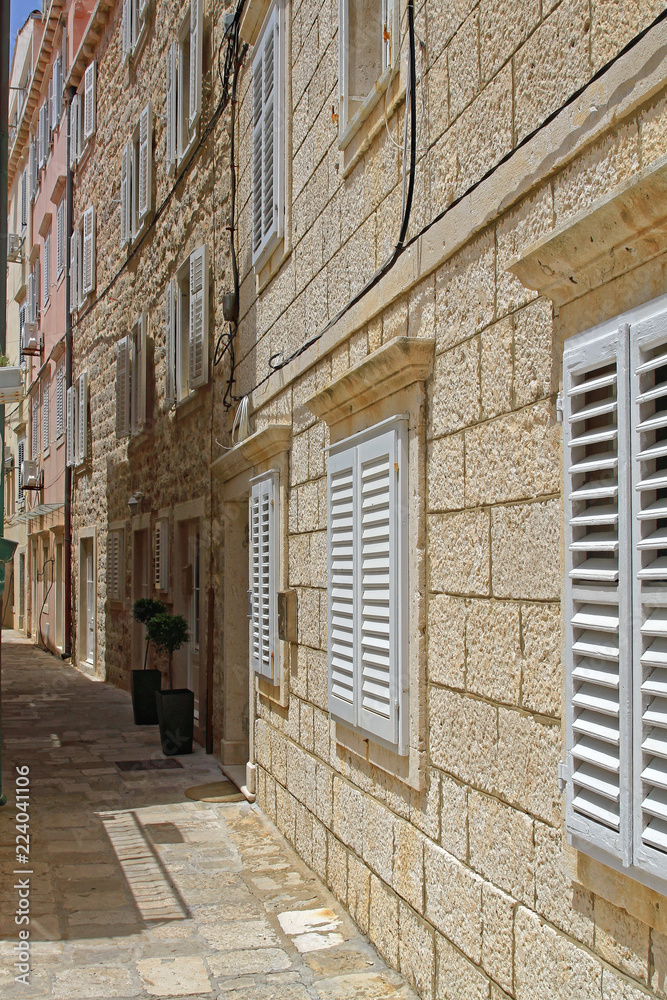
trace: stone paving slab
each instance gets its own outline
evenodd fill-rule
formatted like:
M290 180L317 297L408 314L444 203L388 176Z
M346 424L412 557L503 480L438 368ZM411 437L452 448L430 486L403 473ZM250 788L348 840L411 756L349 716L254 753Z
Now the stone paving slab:
M45 653L14 633L2 632L3 738L3 786L9 802L0 812L0 997L57 1000L342 1000L416 1000L416 996L382 960L319 879L300 859L259 809L250 803L200 803L184 797L185 788L222 778L216 760L200 751L180 759L183 768L124 773L113 765L117 760L162 758L157 728L133 726L130 696L97 681ZM30 984L14 981L18 927L14 920L18 897L15 870L30 871ZM15 767L30 767L30 867L18 866L15 859Z

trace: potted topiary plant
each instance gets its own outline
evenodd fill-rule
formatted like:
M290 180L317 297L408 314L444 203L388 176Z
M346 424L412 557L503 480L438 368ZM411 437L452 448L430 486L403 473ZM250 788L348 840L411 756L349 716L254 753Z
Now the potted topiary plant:
M155 695L163 754L168 756L192 753L194 721L194 693L188 689L173 689L173 653L190 640L187 622L183 616L161 613L150 619L147 627L148 635L156 649L168 654L168 672L169 690L157 690Z
M146 627L146 643L143 670L132 670L131 685L134 720L136 725L156 725L158 721L155 694L161 687L161 671L157 669L146 670L150 641L148 630L148 625L151 619L157 615L166 612L166 606L162 601L142 598L134 602L132 609L133 619Z

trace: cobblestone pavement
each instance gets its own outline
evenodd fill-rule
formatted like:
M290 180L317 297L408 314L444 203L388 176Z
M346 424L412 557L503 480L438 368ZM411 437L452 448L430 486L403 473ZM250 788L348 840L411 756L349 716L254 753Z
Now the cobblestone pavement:
M384 964L314 873L304 865L260 809L245 802L214 804L192 801L184 796L185 788L222 779L215 759L200 752L178 759L183 766L172 770L121 772L115 761L162 759L156 727L134 727L129 694L86 677L7 630L2 639L3 730L3 786L9 802L0 812L0 997L46 997L55 1000L102 1000L106 998L224 998L228 1000L414 1000L415 994ZM30 767L30 865L16 864L16 767ZM30 880L30 971L28 986L15 981L19 925L15 924L20 880Z

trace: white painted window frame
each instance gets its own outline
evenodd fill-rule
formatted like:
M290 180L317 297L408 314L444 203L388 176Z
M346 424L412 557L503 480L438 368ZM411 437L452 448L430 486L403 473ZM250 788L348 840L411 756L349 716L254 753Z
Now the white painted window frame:
M254 48L250 97L252 121L252 193L251 238L253 266L257 272L262 268L283 237L285 228L285 180L286 103L285 94L286 67L285 22L282 2L275 0L267 13ZM265 131L270 110L273 131L272 144L272 219L269 225L266 220L267 187ZM273 87L267 96L265 70L267 53L273 41Z
M250 480L251 491L249 503L250 549L249 557L250 603L251 614L250 625L250 639L251 661L253 671L275 685L280 682L280 657L279 653L277 596L279 587L280 521L279 492L279 474L277 470L270 470Z
M387 24L391 37L389 41L381 40L381 70L374 85L369 90L366 95L350 95L349 90L349 63L352 55L349 22L349 5L356 0L339 0L338 6L339 28L339 148L345 149L384 94L398 66L400 28L399 5L395 0L376 0L381 9L381 21L383 26ZM358 98L353 111L351 107L354 98Z

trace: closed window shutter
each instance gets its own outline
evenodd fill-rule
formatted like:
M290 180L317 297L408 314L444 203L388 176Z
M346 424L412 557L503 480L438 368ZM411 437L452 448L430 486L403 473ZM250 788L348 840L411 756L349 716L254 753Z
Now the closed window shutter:
M147 327L147 316L142 314L135 328L133 336L131 374L131 429L133 434L141 433L145 429L146 421L146 380L147 376L146 357Z
M56 371L56 434L58 438L64 432L64 396L65 374L64 368L61 364Z
M150 101L141 112L139 128L138 185L138 215L140 224L144 222L151 209L152 199L152 135L153 131L152 106Z
M563 398L564 402L565 536L566 578L566 718L567 774L566 825L572 836L629 863L631 836L631 678L630 547L628 340L627 327L575 345L564 352Z
M107 596L109 600L115 600L117 589L117 578L116 574L117 568L117 545L116 532L109 530L107 538Z
M189 128L192 132L201 112L202 98L203 41L203 0L191 0L190 11L190 69L189 92Z
M43 277L43 301L45 305L48 301L50 296L50 233L45 237L43 249L44 254Z
M42 447L44 450L48 448L50 441L50 410L49 387L48 381L44 381L43 386L42 415Z
M77 422L77 464L81 464L88 460L88 380L87 373L83 372L78 379Z
M167 285L165 296L165 391L166 403L168 407L173 406L176 400L176 340L175 317L176 295L176 282L173 278Z
M66 441L66 459L68 467L76 465L76 398L77 390L76 385L67 389L67 418Z
M253 205L252 226L253 258L258 255L262 242L262 158L263 114L262 91L263 67L262 51L260 48L255 57L253 65L253 181Z
M128 59L131 52L131 19L132 15L131 10L131 0L123 0L122 15L122 43L123 57L124 61Z
M282 232L282 115L282 48L280 40L280 7L275 4L267 20L253 65L253 262L257 260Z
M61 200L57 207L56 230L56 263L58 277L61 273L64 266L64 201Z
M28 312L28 322L32 323L36 322L34 314L34 297L33 293L34 275L33 271L31 270L28 276L27 294Z
M23 476L23 464L25 457L25 444L23 439L18 442L18 468L17 472L18 476L17 497L20 502L24 499Z
M86 142L91 138L95 131L96 121L96 63L94 60L86 69L84 77L84 101L83 134L84 142Z
M51 118L50 123L51 133L55 130L58 121L57 112L58 103L57 99L58 87L58 60L55 60L53 67L53 75L50 90L50 110Z
M35 318L35 322L37 322L39 318L39 312L40 304L39 300L40 282L40 263L39 259L35 262L34 269L33 294L33 313Z
M251 496L251 613L252 655L253 670L273 681L277 680L277 616L278 502L277 475L271 474L252 485Z
M24 303L19 310L19 362L21 367L23 367L25 359L24 358L25 334L26 314L26 307Z
M192 389L205 384L208 380L208 296L209 290L208 251L206 243L190 254L190 319L189 342L189 388Z
M32 460L36 459L39 451L39 401L36 390L32 400L32 413L31 432L32 438L31 443L32 449L31 454Z
M21 227L23 231L27 226L28 204L27 175L27 167L22 171L21 182Z
M667 611L662 596L667 578L667 314L663 312L631 327L631 338L632 481L633 524L634 718L634 863L653 876L664 878L667 874Z
M121 165L120 210L120 223L121 247L125 247L131 241L131 178L132 156L132 144L127 142L122 152Z
M51 133L54 126L54 103L53 84L53 74L49 80L48 89L48 94L46 108L46 121L47 151L50 146L51 138Z
M92 293L95 287L95 211L92 205L84 212L83 219L83 257L82 280L82 289L84 297Z
M38 157L37 140L34 136L30 145L31 198L33 203L36 196L38 182Z
M125 437L130 435L130 360L129 337L127 336L117 342L116 349L116 433L118 437Z
M78 157L78 136L79 132L78 125L79 110L80 100L78 95L74 95L71 102L70 111L69 159L70 169L74 170Z
M357 688L355 658L357 643L357 616L355 612L355 562L356 558L355 515L356 504L355 489L355 449L353 447L329 456L328 466L328 629L328 706L331 714L342 720L354 725L357 718Z
M176 152L177 118L177 59L178 47L176 43L172 43L167 54L166 69L166 150L167 170L171 173L174 169L177 157Z
M399 458L397 433L389 431L361 444L357 447L358 507L358 577L359 724L366 731L393 744L398 742L399 649L401 618L400 596L403 570L399 542L401 531L400 519L404 510L398 499L399 471L403 461Z
M169 522L165 519L161 519L156 522L154 529L154 585L157 592L168 592L168 587L169 574L168 565L168 538Z
M42 105L39 110L37 124L38 129L37 140L39 160L38 161L40 170L44 165L45 158L43 133L44 121L44 105Z
M78 304L78 257L79 235L76 229L70 237L70 311L73 312L77 310Z

